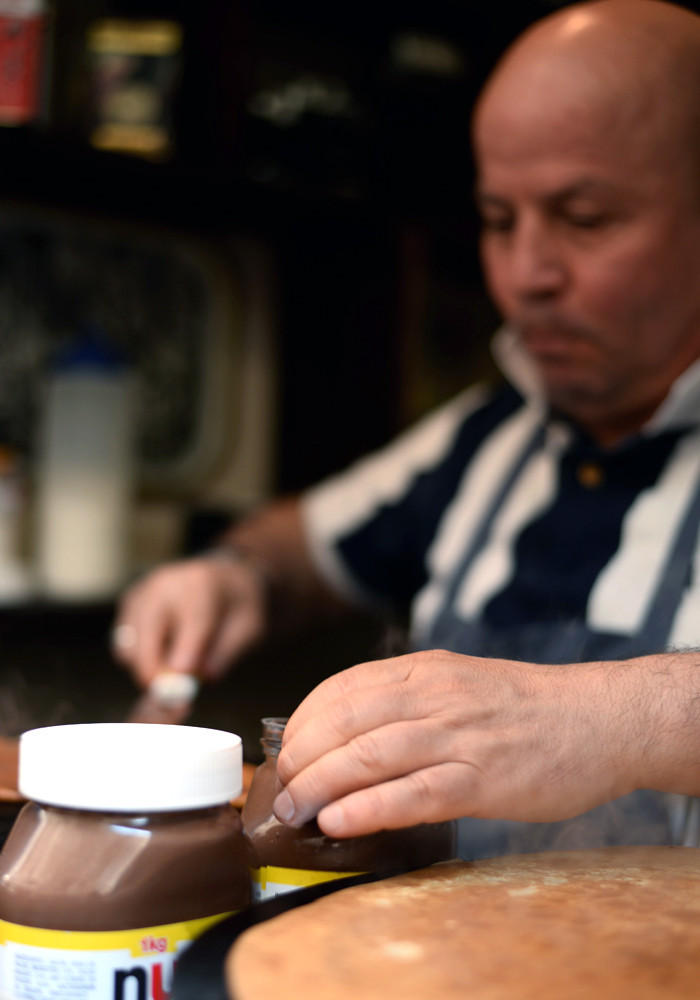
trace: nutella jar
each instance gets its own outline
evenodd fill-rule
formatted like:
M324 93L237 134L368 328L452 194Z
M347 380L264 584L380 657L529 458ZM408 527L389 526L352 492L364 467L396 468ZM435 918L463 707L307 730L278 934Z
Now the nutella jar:
M20 813L0 854L0 996L14 1000L76 997L85 1000L167 999L178 955L207 927L249 904L250 845L243 834L239 814L230 802L242 789L242 749L240 737L216 729L120 723L49 727L23 733L19 748L19 790L30 800Z
M277 820L272 811L273 801L281 788L275 769L287 718L264 718L262 742L266 760L256 769L242 813L243 826L255 850L257 862L251 869L252 899L258 901L333 879L369 872L389 872L422 867L455 857L456 824L452 822L420 825L401 829L389 830L355 838L335 839L324 835L314 820L296 830Z

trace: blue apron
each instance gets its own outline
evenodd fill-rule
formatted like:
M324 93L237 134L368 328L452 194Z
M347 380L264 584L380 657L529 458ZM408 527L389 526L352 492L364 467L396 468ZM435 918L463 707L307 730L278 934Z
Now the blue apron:
M482 621L466 621L454 615L453 608L460 585L489 538L493 522L528 460L544 444L544 429L539 429L510 473L480 527L471 546L452 577L443 607L430 634L430 648L442 648L473 655L552 664L632 658L665 650L672 624L690 575L700 521L700 481L696 488L671 548L643 626L632 636L593 632L583 620L533 625L506 630L497 629ZM552 849L568 849L619 844L671 844L667 795L650 791L638 791L570 820L556 823L522 823L465 818L459 822L459 854L466 859L508 853Z

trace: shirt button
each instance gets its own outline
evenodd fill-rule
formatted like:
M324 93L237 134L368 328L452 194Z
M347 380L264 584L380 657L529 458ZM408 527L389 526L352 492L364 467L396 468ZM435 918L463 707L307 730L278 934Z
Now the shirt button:
M576 476L580 485L588 489L595 489L602 485L605 478L604 470L599 463L591 461L584 461L579 464L576 470Z

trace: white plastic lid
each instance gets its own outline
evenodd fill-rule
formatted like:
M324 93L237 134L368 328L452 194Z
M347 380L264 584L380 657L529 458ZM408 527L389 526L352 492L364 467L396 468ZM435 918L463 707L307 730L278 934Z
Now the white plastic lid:
M20 736L18 789L27 798L46 804L94 811L117 812L155 812L189 810L223 804L240 795L242 788L242 742L239 736L220 730L184 726L129 723L99 723L49 727L27 731Z

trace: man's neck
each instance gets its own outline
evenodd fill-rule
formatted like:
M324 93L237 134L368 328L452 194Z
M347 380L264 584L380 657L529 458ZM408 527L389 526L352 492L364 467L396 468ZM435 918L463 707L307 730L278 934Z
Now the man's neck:
M590 436L601 448L612 448L625 439L637 434L642 428L653 416L663 401L663 398L644 407L617 414L607 413L603 415L567 413L568 417Z

